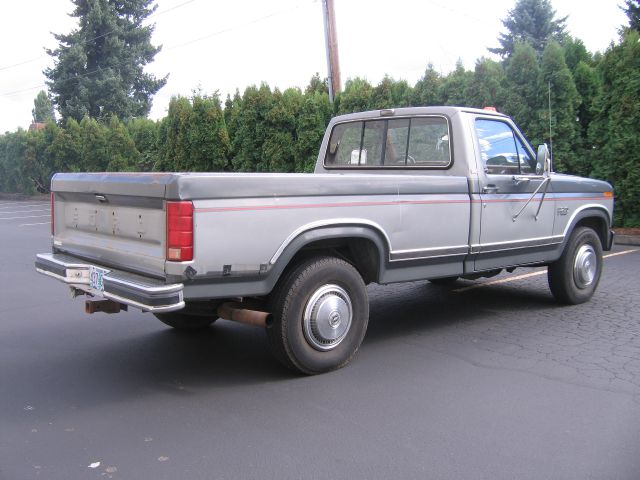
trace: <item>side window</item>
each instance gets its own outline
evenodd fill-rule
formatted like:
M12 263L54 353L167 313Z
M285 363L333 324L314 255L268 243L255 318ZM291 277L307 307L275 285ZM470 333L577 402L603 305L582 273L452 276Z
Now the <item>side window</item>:
M411 120L411 136L408 151L408 164L415 164L416 166L439 167L446 167L451 163L450 154L448 125L445 119L441 118L416 118Z
M448 122L443 117L417 117L382 120L371 120L338 124L333 127L325 159L325 166L330 167L416 167L447 168L451 162Z
M337 166L358 165L360 161L360 147L362 139L363 127L363 122L353 122L349 123L339 124L334 127L327 150L327 155L325 161L326 165L331 166Z
M410 119L395 119L388 122L388 128L386 137L385 158L384 165L391 166L402 166L406 165L407 140L409 139Z
M513 175L535 173L535 163L522 143L508 124L497 120L477 119L475 123L481 154L482 161L487 174L500 174Z
M528 151L524 146L518 137L516 135L515 139L518 152L519 156L520 174L536 174L536 160L532 158Z
M367 121L365 124L359 165L374 166L378 166L382 165L382 157L383 139L385 124L383 121Z

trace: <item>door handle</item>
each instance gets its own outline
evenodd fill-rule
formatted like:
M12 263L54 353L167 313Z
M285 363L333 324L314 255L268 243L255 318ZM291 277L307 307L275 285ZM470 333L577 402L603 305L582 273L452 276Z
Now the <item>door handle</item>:
M483 193L488 194L494 194L498 192L498 190L499 190L497 186L492 184L487 184L489 185L484 186L482 190Z

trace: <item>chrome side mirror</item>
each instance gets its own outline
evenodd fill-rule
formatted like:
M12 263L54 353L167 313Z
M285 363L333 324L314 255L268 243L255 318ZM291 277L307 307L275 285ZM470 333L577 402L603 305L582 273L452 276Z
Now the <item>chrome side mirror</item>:
M538 175L545 174L549 175L552 171L551 159L547 145L542 143L538 148L536 158L536 174Z

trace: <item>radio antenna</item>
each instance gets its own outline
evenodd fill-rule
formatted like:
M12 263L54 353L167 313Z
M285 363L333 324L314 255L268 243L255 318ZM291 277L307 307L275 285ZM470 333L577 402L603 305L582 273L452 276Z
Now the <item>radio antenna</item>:
M550 158L553 159L553 148L552 125L552 120L551 97L551 82L549 79L548 84L548 100L549 122L549 134L550 154Z

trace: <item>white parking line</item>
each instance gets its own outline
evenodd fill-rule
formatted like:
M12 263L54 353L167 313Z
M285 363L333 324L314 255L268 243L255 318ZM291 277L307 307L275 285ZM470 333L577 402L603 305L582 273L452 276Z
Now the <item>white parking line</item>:
M465 287L453 290L453 292L459 293L475 289L493 285L501 284L533 277L545 274L547 273L546 267L545 269L536 271L529 273L521 275L490 281L479 283ZM627 250L608 254L603 256L604 259L608 258L621 255L632 253L639 251L639 249L631 249Z
M34 204L30 204L26 205L14 203L0 204L0 209L17 208L38 207L50 206L49 205L49 203L47 203L43 202L43 203Z
M29 216L15 217L11 217L1 218L0 216L0 220L13 220L27 218L35 218L50 217L50 214L46 215L37 215Z
M41 222L39 223L21 224L17 225L20 227L32 226L41 225L49 225L52 223L50 222Z
M29 213L42 212L48 212L50 208L45 208L47 209L26 210L20 211L0 211L0 215L17 214Z
M608 258L612 257L626 254L631 253L637 252L640 249L629 249L631 250L620 251L622 252L617 252L605 255L604 254L604 258Z

